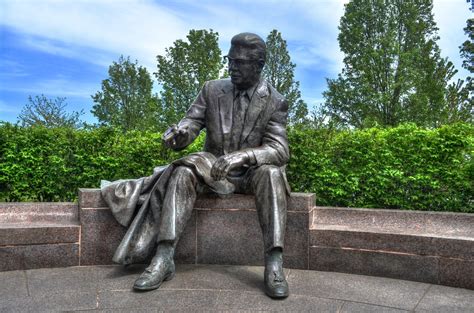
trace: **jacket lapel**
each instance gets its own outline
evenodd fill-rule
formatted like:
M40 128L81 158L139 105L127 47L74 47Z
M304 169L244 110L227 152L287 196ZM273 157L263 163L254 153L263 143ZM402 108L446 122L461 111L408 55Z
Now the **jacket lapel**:
M230 139L232 122L233 97L233 88L231 83L222 88L223 93L218 96L218 106L220 118L220 124L222 133L223 151L225 155L228 152L230 143Z
M257 88L248 107L245 119L244 126L240 140L240 143L243 143L247 138L254 127L256 122L263 111L266 105L268 99L269 92L266 83L262 80L257 87Z

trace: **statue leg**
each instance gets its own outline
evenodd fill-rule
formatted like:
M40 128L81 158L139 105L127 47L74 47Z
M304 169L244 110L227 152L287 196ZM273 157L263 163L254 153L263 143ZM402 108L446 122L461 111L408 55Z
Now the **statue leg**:
M174 256L175 247L192 213L197 194L196 190L198 181L192 170L184 166L180 166L174 169L169 180L162 206L162 210L157 238L157 252L143 274L135 281L134 288L138 290L152 290L158 288L163 281L172 279L175 273Z
M263 165L254 170L251 177L252 187L255 194L256 207L258 212L259 220L263 235L265 254L265 271L264 275L265 289L267 295L273 298L283 298L287 297L289 293L288 286L283 270L283 259L282 255L283 251L286 222L287 195L284 177L279 167L271 165Z

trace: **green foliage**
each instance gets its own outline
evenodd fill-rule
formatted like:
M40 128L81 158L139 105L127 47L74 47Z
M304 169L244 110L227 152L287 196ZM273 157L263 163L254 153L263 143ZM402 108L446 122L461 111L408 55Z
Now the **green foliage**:
M81 124L80 117L84 111L78 112L75 111L69 114L65 110L66 104L65 102L66 98L58 97L54 100L46 98L43 94L39 96L31 97L28 98L29 103L25 105L18 117L18 119L22 126L42 126L51 128L52 127L69 127L78 128L82 126Z
M219 78L220 74L223 69L224 63L218 43L218 33L211 30L190 30L186 41L180 39L175 41L173 46L166 49L166 56L157 56L158 66L155 75L159 83L162 87L160 102L159 121L159 128L164 129L170 125L179 121L197 96L200 90L206 81Z
M24 128L6 123L0 126L0 201L70 201L76 198L78 188L90 188L99 187L101 179L114 180L125 178L134 178L151 175L154 167L167 164L185 154L201 150L203 141L201 137L189 148L179 153L171 152L162 146L160 133L132 131L124 133L120 130L104 127L88 130L73 130L69 128L60 128L50 129L42 127L34 127Z
M301 98L301 93L299 89L299 81L295 81L294 76L294 71L296 66L291 60L287 47L286 41L282 38L281 33L274 29L270 33L267 37L266 42L266 64L263 70L263 77L284 96L288 103L289 107L289 124L301 123L305 122L308 111L306 103Z
M288 171L288 177L293 190L316 193L319 205L328 205L358 207L391 208L422 210L474 212L474 126L467 124L455 124L431 130L420 128L413 124L405 124L396 128L384 129L374 128L356 131L337 131L325 129L293 129L289 134L292 157Z
M156 96L152 96L152 91L153 83L150 75L144 67L138 65L137 61L131 62L129 56L125 59L122 55L117 62L113 62L108 71L109 77L102 81L102 90L97 92L92 98L95 103L91 112L95 115L102 126L111 126L120 129L124 131L154 129L156 124L158 105Z
M376 0L353 0L346 5L344 15L341 19L338 38L341 50L344 54L344 68L337 79L328 79L328 90L324 93L326 110L337 122L358 128L377 126L395 126L404 122L413 122L420 126L437 127L444 124L472 119L472 105L470 110L464 94L458 94L456 85L448 86L449 82L457 72L451 62L441 57L438 42L437 29L432 12L432 0L414 0L398 1Z
M349 131L292 127L289 131L291 158L287 171L293 191L316 193L319 205L408 209L419 210L474 212L474 126L470 124L455 124L431 130L424 129L412 124L405 124L396 128L384 129L375 128ZM167 164L183 155L202 150L204 133L186 150L177 153L165 148L161 142L161 133L132 131L124 133L120 130L105 127L88 130L84 129L32 127L25 128L9 124L0 124L0 201L70 201L76 198L78 188L98 188L101 179L112 180L127 178L136 178L151 175L154 167Z
M472 74L474 74L474 18L472 18L467 20L466 24L464 31L468 38L460 47L460 54L463 61L462 66ZM471 122L473 120L474 110L474 77L468 76L466 79L466 83L462 90L465 94L465 98L469 105L471 118Z

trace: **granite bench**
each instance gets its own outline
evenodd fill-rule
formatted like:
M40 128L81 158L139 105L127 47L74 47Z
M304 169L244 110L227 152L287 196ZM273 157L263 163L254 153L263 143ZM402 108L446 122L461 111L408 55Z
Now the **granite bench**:
M314 194L293 193L289 201L285 248L285 268L308 269L388 277L474 289L474 214L425 212L392 210L316 207ZM117 223L103 200L98 189L79 189L79 203L0 203L0 271L37 268L111 264L112 255L127 230ZM199 198L190 221L177 247L176 258L177 263L200 264L263 265L263 243L253 197L244 195L233 195L227 198L209 197Z

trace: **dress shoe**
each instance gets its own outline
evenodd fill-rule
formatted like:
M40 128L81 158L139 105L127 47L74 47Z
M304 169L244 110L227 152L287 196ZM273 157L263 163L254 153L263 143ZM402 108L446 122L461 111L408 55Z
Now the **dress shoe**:
M175 265L173 259L169 258L155 257L150 264L135 282L133 288L140 291L153 290L159 288L163 281L168 281L174 278L175 274Z
M289 288L283 270L281 257L279 258L271 258L266 260L264 277L265 293L271 298L280 299L288 297L289 293Z

